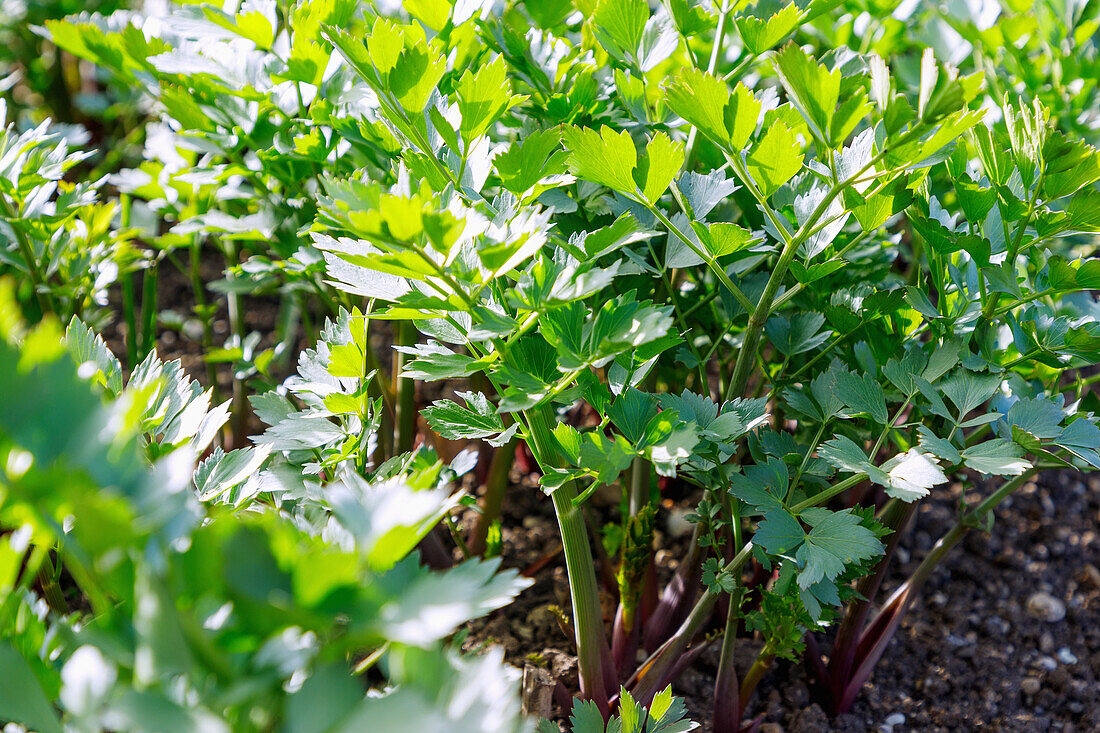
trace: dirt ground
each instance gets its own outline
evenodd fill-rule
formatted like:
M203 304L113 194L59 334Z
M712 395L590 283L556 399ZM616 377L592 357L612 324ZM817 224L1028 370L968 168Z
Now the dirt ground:
M946 559L925 586L851 712L831 720L812 698L804 667L782 661L762 680L748 713L763 716L760 733L815 733L829 731L1100 731L1100 478L1069 472L1051 472L1028 484L999 508L992 536L973 531ZM502 527L504 564L528 571L536 581L517 603L471 625L468 647L500 642L515 665L537 664L576 690L576 669L571 642L552 607L568 608L568 589L550 504L527 477L512 487ZM903 539L880 601L912 571L937 538L952 526L957 496L948 488L924 502ZM694 718L707 732L718 651L714 646L674 684L674 692L685 697ZM666 535L658 539L673 549L658 552L659 575L668 577L686 540ZM1029 602L1037 593L1044 596L1030 603L1060 620L1043 620L1028 612ZM751 662L752 640L745 638L741 672ZM674 510L661 512L665 529Z

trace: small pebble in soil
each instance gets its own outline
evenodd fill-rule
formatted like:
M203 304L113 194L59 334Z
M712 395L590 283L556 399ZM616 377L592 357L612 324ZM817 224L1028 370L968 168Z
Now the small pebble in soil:
M1021 691L1028 696L1033 696L1039 692L1041 684L1038 678L1028 677L1021 682Z
M1054 647L1054 641L1052 635L1048 632L1043 632L1040 637L1039 642L1039 649L1044 653L1050 653Z
M763 723L758 730L758 733L785 733L784 728L779 723Z
M1057 668L1058 664L1052 657L1044 656L1036 660L1035 665L1047 671L1051 671Z
M1034 617L1050 623L1062 622L1066 615L1066 608L1063 601L1045 592L1038 592L1032 594L1028 599L1026 604L1027 612Z
M1100 588L1100 570L1095 565L1087 564L1082 573L1083 578L1082 578L1085 583L1094 588Z
M1078 658L1066 647L1062 647L1057 654L1057 659L1062 663L1068 665L1077 664Z
M895 727L903 725L906 721L906 716L901 713L892 713L886 717L883 723L879 728L880 733L893 733Z

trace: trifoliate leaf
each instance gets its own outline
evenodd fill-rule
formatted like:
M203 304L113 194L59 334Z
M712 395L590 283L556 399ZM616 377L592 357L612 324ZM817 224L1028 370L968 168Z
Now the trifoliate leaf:
M795 134L782 122L778 120L767 129L762 137L745 159L749 174L765 197L770 196L802 169L803 155Z
M744 466L741 473L730 476L730 492L758 512L766 514L774 510L782 510L790 478L786 463L770 456L765 464Z
M882 554L884 550L882 544L871 530L861 525L861 519L848 509L816 516L812 530L805 536L805 541L797 551L796 558L802 566L797 581L800 588L805 589L823 579L834 580L847 566Z
M671 109L721 148L733 154L739 154L756 128L761 106L750 90L739 83L732 93L724 80L695 69L689 68L680 71L666 86L667 102Z
M446 439L487 439L491 444L499 447L509 440L519 427L517 423L506 430L501 417L483 394L469 392L457 393L470 407L463 407L450 400L438 400L421 412L431 428Z
M943 382L940 387L945 396L953 403L959 412L959 419L964 418L967 414L990 398L1000 385L1001 377L997 375L979 375L969 371L961 370L952 377Z
M1040 440L1051 440L1057 438L1062 433L1061 422L1065 418L1058 404L1049 399L1039 397L1041 398L1022 398L1012 405L1004 419L1008 425L1016 427Z
M564 142L569 151L568 166L571 172L581 179L602 185L624 193L632 194L636 188L633 175L637 162L637 152L630 136L625 130L617 133L610 127L605 126L598 132L590 128L568 127L564 129Z
M566 160L568 153L560 148L562 134L560 129L537 131L523 137L494 159L493 164L505 188L519 196L527 191L548 176L564 173Z
M769 50L781 41L798 26L802 16L802 11L798 3L792 2L775 11L776 4L767 2L758 2L749 13L736 18L736 23L746 47L754 54L761 54Z
M830 71L808 55L796 43L788 43L775 57L776 70L781 82L795 105L803 115L819 139L829 141L832 119L839 98L841 82L841 72L837 70Z
M475 74L468 70L461 77L455 87L461 118L459 128L464 142L468 147L511 107L523 100L524 97L511 95L511 88L507 75L507 67L503 57L499 56L491 62L481 67Z

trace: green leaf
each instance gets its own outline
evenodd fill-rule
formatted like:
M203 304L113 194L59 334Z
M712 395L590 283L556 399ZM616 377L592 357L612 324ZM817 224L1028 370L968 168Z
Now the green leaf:
M627 440L634 444L638 444L642 439L651 420L658 412L657 402L653 396L633 388L628 388L613 402L606 414Z
M624 53L633 56L637 51L641 43L647 22L650 16L648 3L644 0L601 0L592 16L593 24Z
M519 196L525 193L545 178L565 172L565 163L568 153L560 149L562 134L561 129L556 129L537 131L523 137L494 159L494 167L506 189Z
M849 409L851 414L867 414L880 425L886 425L888 417L884 394L881 386L874 377L868 374L860 376L844 370L837 373L835 382L837 394Z
M396 351L415 357L404 364L400 376L425 381L437 381L468 376L481 370L482 364L467 355L457 353L437 342L432 341L414 346L393 346Z
M989 399L1001 384L1001 377L993 374L981 376L972 372L960 370L956 375L946 380L940 385L944 394L955 406L958 410L960 421L970 412Z
M782 122L777 120L774 124L767 128L762 137L746 158L746 163L749 174L765 197L770 196L801 170L803 163L803 156L800 145L794 133Z
M632 195L636 188L633 175L637 162L637 152L630 136L625 130L617 133L607 126L602 126L599 132L590 128L568 127L564 129L564 141L569 153L568 166L571 172L579 178Z
M838 436L820 445L818 455L830 464L837 468L854 473L871 473L878 470L868 459L863 450L855 443L845 436ZM879 477L884 477L881 471Z
M820 330L825 320L823 314L810 312L794 314L790 319L782 316L774 316L766 321L765 332L772 343L783 355L788 357L814 349L829 339L830 332Z
M783 501L789 485L789 473L786 465L783 461L770 456L765 465L751 465L743 467L742 473L730 476L730 493L747 504L758 512L766 514L774 510L784 510Z
M452 3L447 0L404 0L402 7L409 14L422 22L429 28L438 33L445 27L451 16L452 8Z
M678 142L673 142L664 132L657 132L647 146L645 154L638 164L634 177L646 200L654 204L668 188L672 180L679 174L685 160L684 145ZM629 190L623 192L629 194Z
M0 687L0 719L18 723L30 729L50 733L59 733L63 730L54 709L27 662L8 641L0 642L0 666L4 671L4 682Z
M756 128L761 106L747 87L738 83L733 93L722 79L695 69L689 68L680 71L666 86L666 102L672 110L721 148L732 154L739 154Z
M467 147L471 146L474 140L484 134L494 122L500 118L508 109L522 101L524 97L511 95L511 86L507 76L507 67L502 56L498 56L491 62L481 67L475 74L468 70L463 75L455 86L455 90L461 115L459 130Z
M122 390L122 366L103 340L74 315L65 332L65 342L75 362L83 373L87 369L86 365L95 369L96 381L104 385L111 394L118 395Z
M882 544L871 530L862 526L860 517L847 510L832 512L823 511L814 517L813 528L805 537L805 541L798 550L796 557L802 567L797 580L799 587L805 589L823 579L834 580L843 572L846 566L883 554L884 549Z
M1044 175L1041 181L1041 189L1046 200L1054 200L1067 196L1100 179L1100 151L1083 141L1069 139L1059 132L1052 132L1046 139L1042 152L1045 166Z
M759 55L769 50L781 41L798 26L802 18L802 11L798 3L792 2L773 12L767 12L776 6L765 0L756 4L750 14L736 17L736 23L746 47L753 53Z
M589 699L574 704L570 717L570 724L574 733L604 733L604 717L595 703Z
M508 441L518 428L517 423L506 431L501 417L483 394L468 392L457 393L470 407L463 407L450 400L439 400L426 407L422 412L430 427L442 437L449 439L488 439L491 445L499 446Z
M1042 440L1050 440L1058 438L1062 431L1061 424L1064 418L1062 411L1053 400L1043 397L1020 399L1012 405L1004 419L1011 426L1019 428L1035 438Z
M818 139L836 144L843 141L831 140L832 119L840 94L841 74L839 70L830 71L805 53L797 44L789 43L775 55L776 70L780 80L795 106L802 114Z
M754 544L761 546L771 555L785 555L800 544L806 538L806 534L797 519L784 509L775 509L765 514L764 518L760 523L753 538Z
M1030 468L1031 464L1027 461L1022 459L1023 451L1015 442L1001 438L996 438L968 448L961 452L966 466L986 475L1009 476L1016 476L1020 475Z

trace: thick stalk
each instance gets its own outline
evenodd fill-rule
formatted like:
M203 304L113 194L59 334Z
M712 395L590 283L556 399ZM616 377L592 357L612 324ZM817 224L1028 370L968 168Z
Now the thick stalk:
M142 319L142 337L140 355L143 359L155 350L157 330L157 287L159 276L159 268L158 263L155 259L151 266L144 271L143 280L141 309Z
M775 654L768 654L762 651L750 668L741 684L740 693L740 703L742 708L746 707L749 699L765 673L767 672L775 658Z
M726 393L727 398L735 397L743 393L749 377L756 362L756 353L764 326L771 314L771 308L789 266L796 254L799 246L799 241L796 237L787 243L768 281L757 305L751 313L745 334Z
M232 385L231 428L234 449L245 445L247 426L247 413L248 407L245 386L235 373L231 373ZM240 306L240 296L235 288L229 288L227 295L227 306L229 322L234 345L239 346L243 344L244 334L244 313ZM228 266L227 279L231 281L234 279L231 268L239 264L236 244L230 240L226 245L226 257Z
M715 680L713 726L714 733L738 733L742 714L738 680L734 660L740 615L732 603L727 616L718 670Z
M395 414L395 453L400 454L411 451L416 430L415 380L400 375L408 358L406 354L395 350L393 361L393 377L396 389ZM416 331L410 320L398 321L395 341L397 345L410 346L414 344L416 339Z
M574 615L574 625L578 656L578 667L582 695L594 701L606 717L609 710L609 701L605 678L604 660L610 657L598 596L596 574L582 509L572 503L578 492L573 482L566 482L551 495L560 530ZM539 464L545 466L556 462L555 439L550 431L548 415L549 405L525 413L530 430L530 436Z

